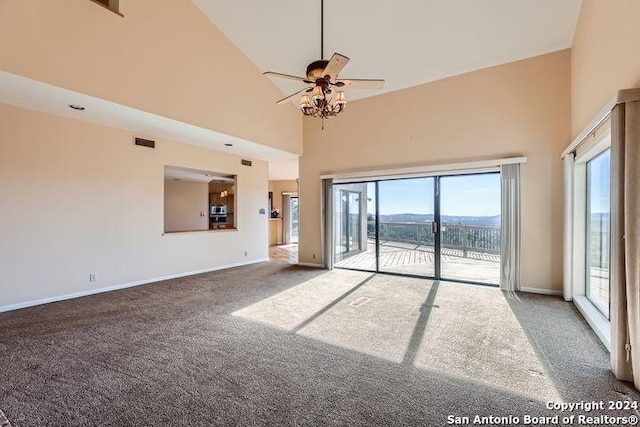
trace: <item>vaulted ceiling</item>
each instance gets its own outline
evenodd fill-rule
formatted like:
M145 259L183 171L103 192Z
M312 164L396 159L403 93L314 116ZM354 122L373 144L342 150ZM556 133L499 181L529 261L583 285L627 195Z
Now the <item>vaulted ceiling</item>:
M352 58L341 74L341 78L385 78L387 83L382 91L349 91L347 99L352 100L418 85L443 78L571 47L581 0L403 0L399 1L325 0L324 58L328 59L334 51ZM309 63L320 58L320 0L192 0L261 71L272 71L303 76ZM273 78L273 82L287 95L305 86L301 83Z

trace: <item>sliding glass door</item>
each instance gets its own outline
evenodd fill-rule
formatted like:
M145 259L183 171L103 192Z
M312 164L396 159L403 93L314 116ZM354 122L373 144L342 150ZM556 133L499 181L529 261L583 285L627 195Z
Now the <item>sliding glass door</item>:
M434 225L435 218L434 177L403 179L382 181L378 182L379 200L378 249L379 257L379 271L395 273L435 277L435 271L436 259Z
M500 270L500 174L497 172L450 176L434 176L334 185L333 198L334 266L343 268L490 284L499 284Z
M495 173L482 174L447 176L440 177L440 198L441 210L440 214L441 266L441 278L499 284L500 276L500 258L501 242L500 238L501 214L500 173Z
M333 200L334 210L333 221L334 243L334 266L376 271L375 240L372 221L375 217L375 203L371 203L375 196L375 185L371 183L364 183L360 184L350 184L334 185Z

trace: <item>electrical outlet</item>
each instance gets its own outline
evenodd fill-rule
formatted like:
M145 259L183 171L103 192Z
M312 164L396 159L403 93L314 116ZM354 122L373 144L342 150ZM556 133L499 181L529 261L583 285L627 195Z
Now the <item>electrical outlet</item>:
M316 259L316 253L313 253L313 259Z
M90 274L89 275L89 282L95 282L96 280L96 275L92 273Z
M248 251L244 251L244 256L247 257L248 255Z

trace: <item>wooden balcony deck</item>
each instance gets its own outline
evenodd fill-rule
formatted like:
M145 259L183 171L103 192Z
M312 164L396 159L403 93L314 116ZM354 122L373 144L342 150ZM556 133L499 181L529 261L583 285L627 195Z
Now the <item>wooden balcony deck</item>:
M472 281L493 284L499 284L500 270L500 255L479 252L467 251L465 257L462 250L445 248L442 252L441 261L442 278ZM414 244L410 243L389 241L380 241L380 271L415 275L434 276L434 253L432 246ZM375 241L368 239L366 250L345 257L333 264L337 267L375 271Z

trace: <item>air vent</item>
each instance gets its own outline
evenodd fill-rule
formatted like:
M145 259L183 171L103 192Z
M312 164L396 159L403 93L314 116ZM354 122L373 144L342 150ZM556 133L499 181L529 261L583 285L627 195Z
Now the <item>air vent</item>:
M252 166L252 161L243 159L241 161L242 166L243 165L248 166Z
M145 139L136 137L135 140L135 145L141 146L149 148L155 148L155 141Z

